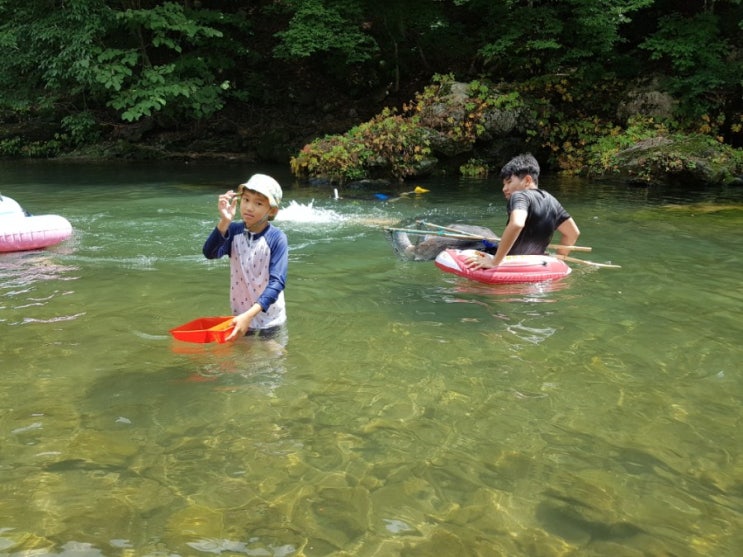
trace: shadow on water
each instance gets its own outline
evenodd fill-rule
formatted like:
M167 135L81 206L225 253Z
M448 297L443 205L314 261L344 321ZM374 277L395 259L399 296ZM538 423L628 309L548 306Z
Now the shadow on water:
M540 503L536 512L537 519L542 523L547 530L570 542L590 546L591 541L598 540L606 542L613 541L621 543L644 533L640 527L626 522L608 523L597 520L593 520L587 517L595 509L585 508L581 501L561 498L552 496L553 501Z

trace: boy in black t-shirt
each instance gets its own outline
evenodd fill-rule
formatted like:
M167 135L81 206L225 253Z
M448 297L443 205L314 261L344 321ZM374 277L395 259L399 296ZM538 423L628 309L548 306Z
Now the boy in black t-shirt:
M513 158L502 168L500 176L503 181L503 193L508 203L508 220L507 224L494 255L481 252L476 252L467 259L467 265L471 269L498 267L506 255L540 255L545 253L555 231L561 233L560 245L574 246L580 234L577 224L555 197L545 191L538 188L539 164L531 154L524 154ZM558 254L567 255L568 251L557 249Z

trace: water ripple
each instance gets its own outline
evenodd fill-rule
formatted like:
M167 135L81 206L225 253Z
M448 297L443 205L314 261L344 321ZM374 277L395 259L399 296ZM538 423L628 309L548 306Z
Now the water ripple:
M51 318L46 319L28 318L24 318L24 323L54 323L58 322L71 321L80 317L86 315L86 312L81 312L76 314L64 316L59 316Z

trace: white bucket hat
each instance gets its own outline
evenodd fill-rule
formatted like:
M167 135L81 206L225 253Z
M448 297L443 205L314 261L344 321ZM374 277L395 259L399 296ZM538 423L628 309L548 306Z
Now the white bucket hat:
M247 182L239 185L237 192L238 196L242 194L245 189L254 191L263 195L269 200L270 206L275 207L279 207L283 196L282 190L278 182L270 176L262 174L254 174Z

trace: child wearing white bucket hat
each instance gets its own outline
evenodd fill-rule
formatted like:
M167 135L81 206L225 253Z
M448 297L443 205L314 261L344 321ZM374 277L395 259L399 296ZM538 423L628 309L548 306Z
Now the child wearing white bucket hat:
M219 196L218 207L220 219L203 246L203 254L208 259L216 259L228 254L230 260L231 278L230 295L234 329L226 340L233 340L249 333L270 332L277 330L286 322L284 291L288 265L288 242L285 233L270 223L278 213L283 194L281 187L276 180L266 174L255 174L246 182L238 186L237 191L230 190ZM241 221L234 222L238 209L238 201Z
M245 183L238 185L237 195L241 196L245 190L250 190L264 195L267 199L271 207L279 208L283 195L282 189L276 180L267 175L261 174L255 174Z

